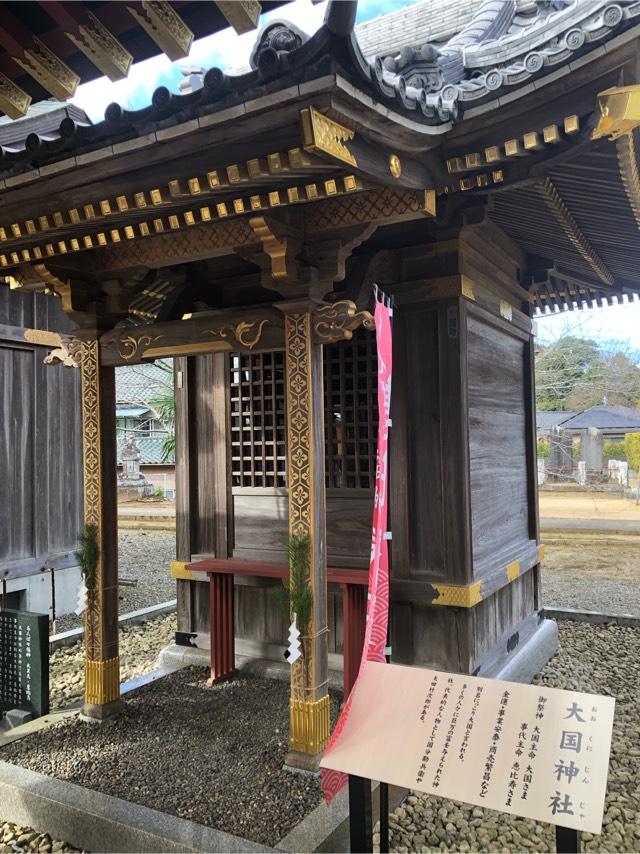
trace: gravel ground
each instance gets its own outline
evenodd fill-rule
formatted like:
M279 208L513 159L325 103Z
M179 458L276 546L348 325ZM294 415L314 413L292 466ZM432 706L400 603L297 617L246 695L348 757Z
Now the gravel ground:
M287 750L289 719L289 684L275 680L243 678L207 689L208 670L187 668L129 694L123 715L99 727L89 726L75 716L2 749L3 760L207 825L268 845L274 845L321 800L320 780L281 770ZM332 707L333 723L337 714L338 701L334 696Z
M158 654L163 647L173 642L176 629L176 617L174 613L148 621L140 626L120 627L120 653L121 681L127 681L148 672L156 667ZM50 704L52 709L67 707L82 699L84 687L84 652L82 642L72 646L55 650L50 659Z
M612 748L602 835L595 837L587 833L582 834L582 848L587 851L626 852L640 851L640 788L638 784L640 766L640 630L614 626L608 627L564 622L559 624L561 649L535 681L549 686L615 696L617 701L614 724ZM546 852L555 850L555 832L552 826L483 809L467 807L419 793L412 793L403 806L390 815L391 850L401 852L457 851ZM377 834L373 841L380 842Z
M22 827L9 822L3 822L0 818L0 854L9 854L13 852L31 851L38 852L73 852L77 850L59 840L55 840L45 833L39 833L30 827Z
M124 579L138 579L135 587L121 586L119 593L119 612L123 614L176 598L176 582L169 575L169 565L171 560L175 559L175 533L142 529L140 530L123 530L119 532L119 576ZM82 618L71 613L57 619L56 631L61 632L82 626Z
M640 615L640 538L631 536L617 538L574 536L568 533L560 537L556 535L551 542L545 542L545 558L542 565L542 603L549 607L567 607L601 612Z

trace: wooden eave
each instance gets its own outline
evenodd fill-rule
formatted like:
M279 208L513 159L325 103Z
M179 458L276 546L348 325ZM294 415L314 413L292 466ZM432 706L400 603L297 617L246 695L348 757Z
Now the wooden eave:
M106 74L113 80L125 78L132 64L163 53L175 60L187 56L191 41L225 29L230 25L226 16L215 4L181 0L163 3L132 0L125 2L85 2L78 0L70 4L29 0L21 3L0 2L0 17L3 33L0 49L0 72L4 79L0 99L0 112L6 111L13 118L25 113L28 105L52 97L71 97L77 86ZM262 0L262 11L267 12L280 6L285 0Z

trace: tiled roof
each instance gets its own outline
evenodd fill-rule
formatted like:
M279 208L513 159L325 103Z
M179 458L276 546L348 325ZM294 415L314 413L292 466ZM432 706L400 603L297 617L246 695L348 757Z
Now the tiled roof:
M154 399L159 397L168 390L173 388L172 374L163 368L163 366L171 366L171 361L163 360L157 363L147 363L131 366L124 366L116 368L116 403L120 405L134 405L147 404Z
M7 176L132 139L191 121L198 123L213 113L340 70L375 101L445 133L453 122L463 119L466 111L495 108L504 96L512 100L516 93L576 62L595 61L605 44L640 22L640 2L618 4L603 0L528 2L456 0L427 0L363 25L354 33L355 6L352 0L331 1L323 26L309 39L284 22L274 38L274 21L259 35L253 55L254 65L248 73L230 76L216 67L205 73L202 88L179 95L160 86L147 107L132 112L112 103L106 110L105 120L89 127L68 117L61 123L58 133L41 136L31 134L25 150L0 152L0 174Z
M355 32L361 51L367 58L399 52L404 46L420 47L428 42L437 43L446 41L458 33L471 21L479 6L479 0L423 0L414 4L410 0L389 14L382 15L372 20L356 25Z
M591 427L602 430L640 431L640 409L628 407L606 405L608 406L594 406L579 413L562 423L562 427L569 430L584 429Z
M577 414L571 411L536 411L536 422L537 430L549 430L553 427L561 424L568 419Z

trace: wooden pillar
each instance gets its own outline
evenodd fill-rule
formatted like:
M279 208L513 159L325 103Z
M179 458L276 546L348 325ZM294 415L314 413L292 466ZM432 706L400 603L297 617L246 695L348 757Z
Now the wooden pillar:
M287 406L287 459L289 535L310 537L310 583L313 595L313 613L309 638L304 645L307 662L300 658L291 668L290 732L290 751L287 757L287 764L311 770L317 770L320 754L328 743L330 724L328 686L328 649L324 448L322 346L312 340L312 320L308 303L290 302L283 307L285 315L285 363Z
M98 342L94 339L82 342L81 349L83 454L84 484L84 521L97 527L100 552L95 590L90 591L88 607L85 613L85 701L82 711L87 718L104 719L116 713L120 707L120 680L118 646L118 567L115 399L115 369L100 367Z

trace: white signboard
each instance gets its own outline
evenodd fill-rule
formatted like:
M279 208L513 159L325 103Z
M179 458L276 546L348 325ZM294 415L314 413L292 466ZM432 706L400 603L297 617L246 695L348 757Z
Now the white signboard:
M608 697L367 661L352 694L350 713L341 734L323 758L321 766L483 807L598 834L602 824L615 701Z

